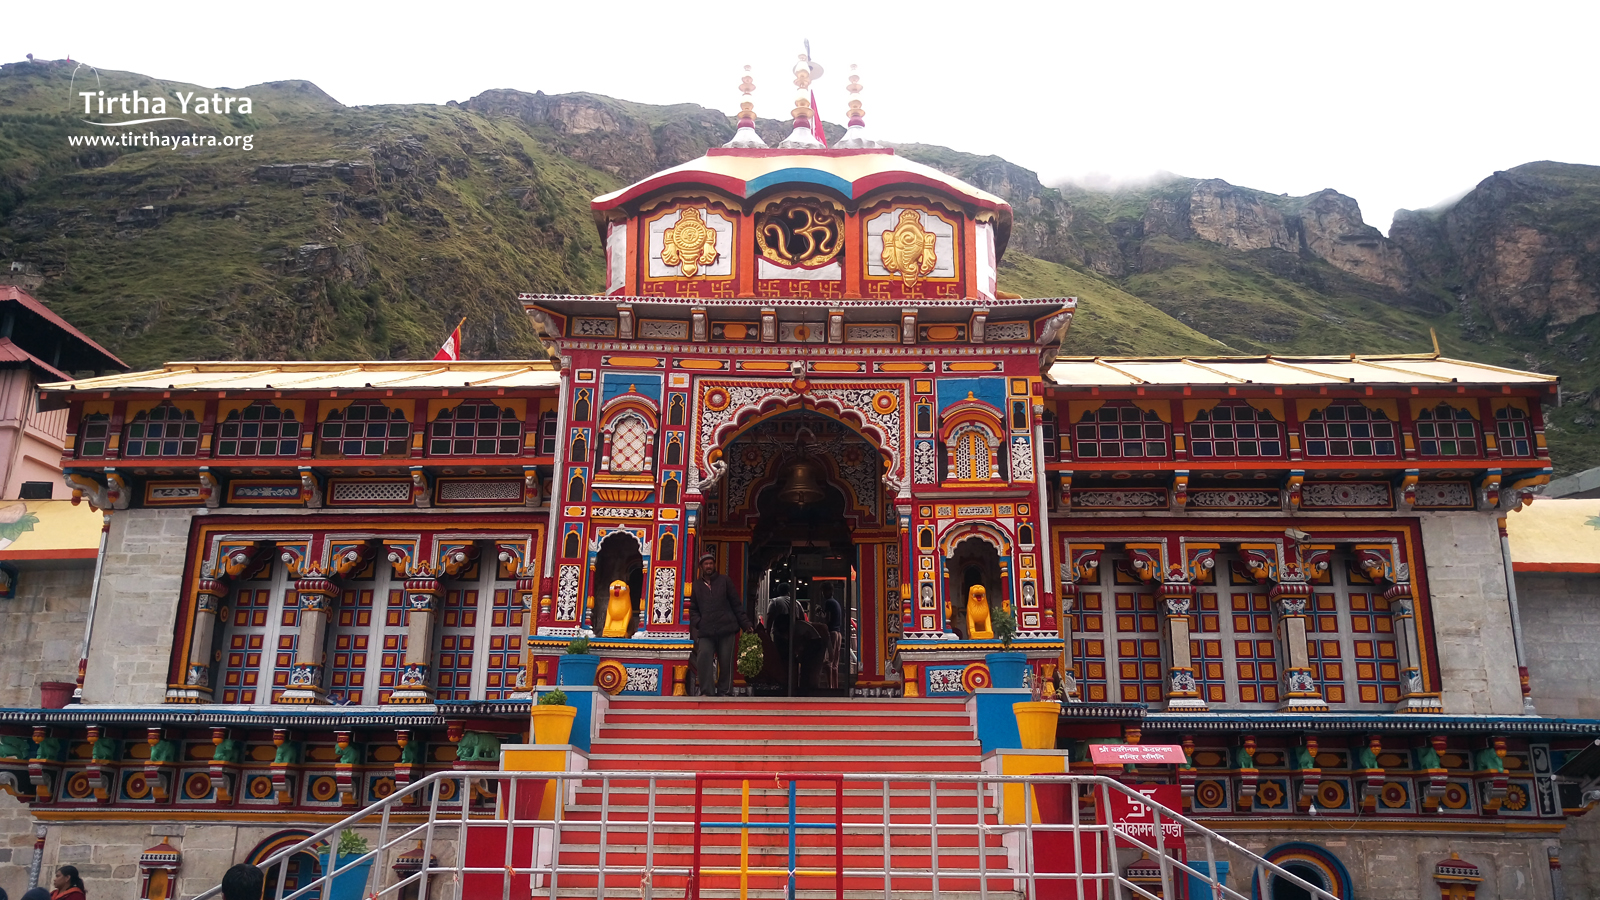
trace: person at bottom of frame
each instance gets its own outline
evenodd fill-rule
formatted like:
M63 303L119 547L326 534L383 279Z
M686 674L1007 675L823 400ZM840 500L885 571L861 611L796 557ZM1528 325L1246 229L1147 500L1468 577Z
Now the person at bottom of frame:
M699 692L700 696L730 696L732 692L735 654L738 646L740 632L754 630L729 578L717 570L715 556L708 553L700 557L698 575L692 585L690 599L690 633L693 640Z

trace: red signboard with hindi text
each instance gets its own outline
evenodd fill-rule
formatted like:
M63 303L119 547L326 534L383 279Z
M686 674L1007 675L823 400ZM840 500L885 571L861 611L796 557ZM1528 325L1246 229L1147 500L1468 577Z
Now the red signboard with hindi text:
M1156 811L1151 807L1139 802L1118 791L1110 790L1111 824L1116 831L1135 839L1144 845L1153 848L1157 848L1156 825ZM1181 811L1181 788L1174 784L1127 785L1135 792L1171 810ZM1165 815L1160 815L1162 846L1168 850L1185 848L1183 829L1181 824Z
M1111 744L1093 744L1089 747L1092 761L1097 764L1183 764L1187 761L1180 745Z

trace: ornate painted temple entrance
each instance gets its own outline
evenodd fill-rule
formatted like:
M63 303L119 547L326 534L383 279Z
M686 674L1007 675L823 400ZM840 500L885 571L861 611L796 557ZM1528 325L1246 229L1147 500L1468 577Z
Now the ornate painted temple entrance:
M885 562L899 538L880 480L888 460L868 438L842 420L805 408L757 417L725 444L726 476L707 500L702 538L707 549L724 548L731 572L777 656L767 679L756 679L752 691L800 696L846 694L856 687L873 692L887 687L884 663L893 652L886 621L898 624L898 611L886 605L898 586L885 583ZM837 648L832 646L834 630L839 632Z

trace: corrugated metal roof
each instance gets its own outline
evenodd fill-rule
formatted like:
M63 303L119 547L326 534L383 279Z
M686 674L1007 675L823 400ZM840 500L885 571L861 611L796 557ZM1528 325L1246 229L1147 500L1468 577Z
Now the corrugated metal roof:
M1429 355L1289 357L1285 356L1241 357L1084 357L1058 358L1048 371L1048 377L1058 385L1106 387L1148 385L1331 385L1344 384L1420 386L1450 384L1505 385L1541 385L1557 383L1557 376Z
M485 388L531 388L556 386L560 376L551 363L540 361L387 361L379 362L172 362L158 369L40 385L41 391L80 391L285 390L317 390Z

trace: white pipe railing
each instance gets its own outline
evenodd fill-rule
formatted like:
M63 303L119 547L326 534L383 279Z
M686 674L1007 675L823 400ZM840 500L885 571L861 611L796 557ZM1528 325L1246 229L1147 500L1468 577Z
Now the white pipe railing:
M469 876L499 876L501 900L510 900L513 879L527 879L528 889L554 899L575 876L592 882L593 896L605 897L608 885L624 884L629 895L650 898L664 876L690 882L705 875L689 865L657 865L660 854L690 855L691 848L678 844L658 850L658 838L669 832L690 832L697 841L729 830L698 831L693 810L670 818L661 812L660 795L669 792L684 804L693 804L693 772L461 772L436 772L258 862L263 872L277 871L277 888L265 900L327 899L332 881L353 876L370 860L360 897L398 900L414 884L421 900L460 900ZM1174 898L1176 884L1186 876L1210 887L1210 898L1191 896L1191 900L1252 900L1250 886L1229 887L1216 875L1219 848L1254 869L1250 876L1260 897L1271 896L1269 880L1282 879L1321 900L1339 900L1333 894L1127 786L1106 776L882 773L845 775L845 835L881 836L882 856L876 865L846 866L852 896L881 893L886 900L907 889L907 882L930 885L936 897L942 883L975 883L980 899L996 891L1011 897L1037 898L1045 882L1070 882L1077 897L1158 898L1151 889L1127 879L1119 856L1142 851L1159 865L1162 897ZM789 815L786 776L751 771L748 790L781 803L751 807L746 822L772 824ZM815 876L819 867L798 864L802 858L824 859L833 885L834 835L795 828L793 874ZM1109 811L1114 792L1149 817L1151 838L1100 821L1085 806ZM330 844L329 865L310 883L286 889L292 859ZM472 837L498 833L506 843L500 866L468 865L466 848ZM1036 839L1051 834L1070 835L1072 864L1063 871L1039 871L1060 861L1034 852ZM340 862L336 848L341 831L353 828L377 831L377 842L365 854ZM1064 791L1064 822L1034 822L1040 786ZM518 797L537 789L543 802L555 784L552 819L517 817ZM391 879L382 870L412 848L422 851L417 870ZM1006 786L1022 786L1021 822L1005 823ZM1181 826L1192 861L1179 858L1169 847L1164 823ZM497 784L495 803L473 809L474 782ZM708 790L723 809L739 810L739 789ZM835 819L832 803L807 805L796 814ZM641 864L616 864L617 846L638 848ZM575 811L579 791L598 793L598 809ZM432 855L447 842L453 844L455 863L436 866ZM644 811L617 813L617 796L636 796ZM562 860L576 848L595 852L594 865ZM710 856L739 855L740 845L703 845ZM927 806L892 804L908 792L928 799ZM834 800L831 790L799 792L815 801ZM526 861L513 856L520 836L526 842ZM743 863L753 878L773 870ZM928 857L927 867L905 863L906 856ZM191 899L210 900L221 892L217 886ZM437 897L429 893L442 877L448 885ZM989 858L1003 853L1008 864L997 868ZM702 861L701 870L731 871ZM798 834L818 836L802 847ZM926 835L926 845L904 840Z

